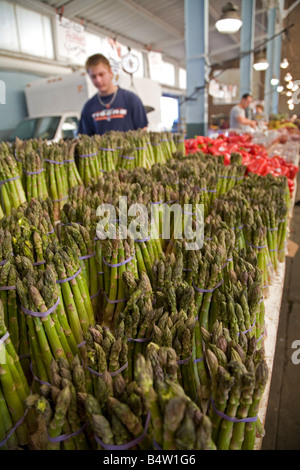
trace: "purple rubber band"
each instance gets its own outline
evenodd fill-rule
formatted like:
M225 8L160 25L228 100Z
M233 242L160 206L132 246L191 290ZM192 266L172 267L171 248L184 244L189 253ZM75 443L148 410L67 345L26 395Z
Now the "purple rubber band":
M129 342L133 342L142 343L151 341L152 336L149 338L135 338L137 339L131 338L127 338L128 343Z
M77 345L78 348L83 347L86 343L85 339L84 341L83 341Z
M148 242L151 238L151 234L148 238L142 239L137 239L133 240L136 242L140 242L140 243L144 242Z
M263 332L259 338L257 340L258 343L261 339L263 339L265 333L263 330Z
M122 158L129 160L134 160L135 159L134 155L133 157L129 156L121 155Z
M196 363L204 361L204 360L203 356L202 358L195 359L194 358L193 363Z
M269 252L274 252L278 251L278 249L269 249Z
M107 263L105 259L104 260L104 256L102 259L105 265L112 268L120 267L130 262L134 258L135 254L134 254L129 258L125 260L126 261L120 263L114 264Z
M147 147L137 147L134 149L139 150L147 149Z
M210 193L215 193L218 191L215 189L207 189L206 191Z
M44 170L44 168L41 169L33 172L27 172L24 168L23 171L27 176L28 176L41 174Z
M184 365L188 364L191 358L192 358L193 352L192 352L190 356L188 358L176 361L177 364L180 365Z
M126 299L110 300L106 292L104 292L105 297L108 303L113 304L122 303L120 302L124 302L128 299Z
M7 264L5 263L9 260L8 259L4 259L6 260L2 260L0 263L0 266L3 266L5 264Z
M250 329L244 331L241 333L246 334L248 332L252 331L256 323L256 318L253 324L250 328ZM240 331L238 334L239 337L240 333Z
M151 143L152 146L156 146L161 145L161 142L157 142L159 143Z
M211 402L215 413L221 417L226 420L234 423L238 423L245 422L245 423L250 422L256 422L257 420L257 416L255 417L242 418L240 419L235 417L231 417L220 411L216 409L213 399L211 397Z
M53 227L51 231L46 234L47 236L55 232L55 228Z
M126 444L120 445L108 445L104 444L100 438L95 434L94 435L96 442L102 446L105 450L127 450L136 445L140 443L145 437L150 423L151 415L150 410L147 415L144 431L143 432L140 436Z
M150 202L151 205L157 205L165 203L164 202L162 199L161 201L155 202Z
M53 202L60 202L65 200L69 198L69 195L68 195L64 197L59 199L52 199Z
M90 300L91 300L99 295L101 291L101 287L97 292L98 293L96 293L91 296L90 295Z
M0 442L0 448L4 445L11 436L20 425L22 425L23 422L28 412L28 410L27 408L23 416L23 417L20 418L15 424L11 430L6 436L2 442Z
M183 267L183 271L186 272L192 272L192 269L184 268Z
M157 450L162 450L162 449L159 445L155 440L154 437L152 441L153 447Z
M40 317L42 318L47 316L51 314L56 309L60 302L60 297L58 297L55 303L50 309L45 312L34 312L27 309L23 306L21 304L21 308L24 313L35 317Z
M67 282L71 280L72 280L78 276L76 275L79 275L81 271L81 266L78 271L72 276L69 277L65 279L61 279L55 281L59 284Z
M33 370L33 367L31 362L30 364L30 368L33 378L33 379L37 381L43 385L47 385L51 387L52 387L52 384L49 383L45 381L40 380L35 374Z
M128 362L126 362L123 366L116 371L114 372L107 372L113 377L117 375L128 367ZM92 373L94 375L99 376L97 377L101 377L105 374L97 372L93 370L93 369L88 366L86 366L86 369Z
M85 158L95 156L97 155L97 153L93 153L91 154L79 155L79 158Z
M4 291L15 290L16 288L16 286L1 286L0 289L0 291Z
M196 216L198 214L195 213L182 210L182 212L183 214Z
M72 437L81 434L84 430L88 423L85 423L80 429L73 433L69 434L64 434L54 438L49 436L49 433L48 436L48 440L53 443L61 442L67 440Z
M33 266L37 266L45 264L47 262L45 260L41 261L32 263Z
M80 255L79 260L83 260L91 258L97 255L96 254L94 251L94 253L86 255L81 256Z
M0 344L4 344L4 342L8 339L10 335L9 332L5 332L7 333L1 338L0 339Z
M20 178L20 175L13 177L6 180L0 181L0 186L4 185L6 182L9 182L17 179Z
M256 246L251 244L252 243L247 242L248 246L249 246L256 249L263 249L267 247L267 245Z
M27 354L23 354L19 356L19 360L26 359L26 358L30 358L30 354L26 353Z
M278 231L278 227L276 228L268 228L268 231L274 232L272 231Z
M178 200L169 200L171 201L166 201L165 204L170 204L178 202Z
M74 159L61 161L57 161L49 159L45 159L44 161L49 163L58 164L71 163L76 161Z
M265 285L264 287L263 285L263 289L270 287L269 285Z
M106 148L99 147L99 150L105 151L109 151L114 152L115 150L116 149Z
M105 272L102 271L98 272L98 274L105 274L103 273Z
M204 289L199 289L193 282L193 286L195 290L201 293L210 293L214 292L214 290L221 286L223 284L224 280L222 280L215 286L216 287L210 290Z

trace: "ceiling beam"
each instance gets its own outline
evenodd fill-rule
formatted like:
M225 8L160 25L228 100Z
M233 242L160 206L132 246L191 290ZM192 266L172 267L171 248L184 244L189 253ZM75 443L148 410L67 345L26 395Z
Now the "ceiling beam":
M136 13L138 13L145 17L147 20L152 21L155 25L160 27L165 31L167 31L174 36L183 40L184 40L184 35L179 32L177 28L171 26L171 25L149 11L132 0L118 0L118 2L129 8L130 8Z

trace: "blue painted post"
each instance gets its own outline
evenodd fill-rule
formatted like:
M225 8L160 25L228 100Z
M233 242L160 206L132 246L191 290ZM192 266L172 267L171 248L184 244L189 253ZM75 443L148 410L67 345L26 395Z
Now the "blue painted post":
M186 52L187 91L186 111L187 129L187 137L191 138L197 135L207 135L208 113L208 89L205 82L208 81L208 72L206 64L208 53L208 27L209 25L208 0L185 0L184 9L185 7L185 30Z
M281 34L274 38L274 62L273 66L274 76L280 80L281 71L280 70L281 54L282 36ZM277 86L275 86L274 89L272 96L273 96L271 112L274 114L278 114L279 98L279 94L277 91Z
M254 37L255 15L255 10L256 0L242 0L242 7L241 11L243 23L241 29L241 44L240 51L241 55L240 64L240 97L246 93L253 93L253 61Z
M264 92L265 112L268 118L272 110L273 93L274 93L273 87L271 84L271 80L273 76L274 64L274 39L268 40L267 45L267 59L269 66L265 74L265 94ZM274 36L275 32L276 22L276 9L275 7L268 10L268 22L267 35L268 39Z

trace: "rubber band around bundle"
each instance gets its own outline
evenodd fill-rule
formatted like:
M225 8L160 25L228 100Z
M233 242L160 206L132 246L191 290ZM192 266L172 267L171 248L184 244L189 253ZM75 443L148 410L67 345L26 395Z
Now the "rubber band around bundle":
M79 348L80 348L84 346L85 346L86 342L85 340L83 341L76 346Z
M7 263L8 259L5 259L0 262L0 266L2 266Z
M192 269L187 268L183 268L183 271L186 272L192 272Z
M106 292L105 291L103 292L106 299L108 303L113 304L122 303L120 302L124 302L128 299L120 299L114 300L110 300Z
M31 362L30 365L30 370L32 374L34 380L38 382L43 385L47 385L51 387L52 385L48 382L41 380L36 376L33 370L33 366Z
M98 154L96 153L93 153L89 154L79 155L79 158L85 158L95 156Z
M96 256L96 252L86 255L84 255L79 257L79 260L83 260L91 258L95 256Z
M0 344L4 344L4 342L8 339L10 335L9 332L6 332L4 336L1 338L0 339Z
M268 228L268 231L278 231L278 227L274 227L276 228Z
M199 289L193 282L193 286L195 290L201 293L213 293L214 291L215 290L223 284L224 280L221 280L214 288L209 290L210 289Z
M5 180L0 181L0 187L6 183L12 181L13 181L20 178L20 175L17 175L17 176L10 178L9 178Z
M94 435L96 442L102 447L106 450L112 450L110 451L117 450L127 450L135 446L141 442L145 437L147 433L150 422L151 416L150 410L147 415L147 416L143 433L138 437L126 444L120 445L108 445L102 442L102 441L95 433Z
M69 439L82 433L88 424L89 423L85 423L81 428L74 432L70 434L64 434L57 437L51 437L47 432L48 436L48 441L54 443L56 443L64 441Z
M101 292L101 288L97 291L98 292L90 296L90 300L91 300L97 297L100 293Z
M71 163L76 161L74 159L61 161L57 161L49 159L46 159L43 161L54 164L58 164Z
M1 286L0 289L0 291L3 291L16 290L16 286Z
M51 231L45 234L47 235L47 236L55 232L55 228L53 227Z
M157 450L162 450L162 449L159 445L154 438L153 436L152 443L152 444L156 451Z
M32 264L33 266L37 266L45 264L46 262L44 259L43 261L33 262Z
M77 272L73 275L64 279L60 279L56 280L56 283L60 284L63 283L67 282L74 279L79 275L81 271L81 267L80 267Z
M150 338L127 338L128 343L129 342L133 342L142 343L151 341L152 337L152 334Z
M117 375L123 371L128 367L128 362L125 363L125 364L116 371L112 372L107 371L111 377L113 377ZM86 366L86 369L94 375L99 376L97 377L102 377L104 374L93 370L93 369L88 366Z
M267 245L263 245L259 246L253 245L251 243L247 242L248 246L249 246L256 249L263 249L267 247Z
M28 412L28 410L27 408L23 416L15 423L13 427L5 437L0 443L0 448L6 443L11 436L16 430L23 422Z
M162 200L160 201L154 202L150 202L150 205L157 205L162 204L165 202Z
M58 297L54 305L49 309L45 312L34 312L28 309L21 305L21 308L24 313L35 317L40 317L42 318L47 316L51 314L56 309L60 302L60 297Z
M240 418L232 417L218 410L217 409L214 402L212 396L211 398L211 403L216 414L228 421L235 423L242 423L242 422L246 423L250 422L251 423L256 422L258 418L257 416L255 417Z
M256 318L252 326L248 329L242 332L243 334L247 334L245 333L252 331L256 323ZM238 332L238 337L240 334L240 332Z
M139 150L147 149L147 147L137 147L134 149Z
M122 158L129 160L134 160L135 159L134 155L133 157L129 156L121 155L121 159Z
M140 242L138 243L146 242L150 241L151 237L151 234L149 237L142 239L134 239L135 242Z
M184 365L188 364L193 355L193 351L190 356L188 358L176 361L177 364L180 365Z
M44 170L44 168L41 169L33 172L30 172L29 170L29 172L24 169L23 170L24 173L28 176L41 174Z
M52 202L60 202L65 200L69 198L69 195L68 195L64 197L59 199L52 199Z
M99 147L99 150L104 151L109 151L114 152L115 150L116 149L109 148L105 148Z
M133 260L133 259L135 255L135 252L131 257L127 259L123 262L115 264L111 264L106 262L106 261L103 256L102 259L105 265L112 268L120 267L128 263Z

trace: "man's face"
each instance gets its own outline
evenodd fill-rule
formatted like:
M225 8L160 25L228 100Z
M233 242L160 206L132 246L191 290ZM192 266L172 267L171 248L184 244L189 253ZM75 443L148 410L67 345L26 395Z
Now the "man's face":
M102 95L110 94L113 86L112 80L113 78L113 74L111 70L104 64L100 63L100 64L93 66L89 67L88 73L94 85Z
M251 103L252 102L252 98L253 97L249 96L248 97L242 100L242 106L244 109L248 108L248 107Z

